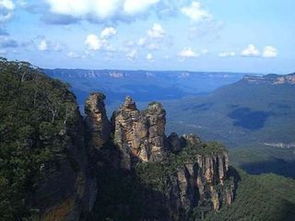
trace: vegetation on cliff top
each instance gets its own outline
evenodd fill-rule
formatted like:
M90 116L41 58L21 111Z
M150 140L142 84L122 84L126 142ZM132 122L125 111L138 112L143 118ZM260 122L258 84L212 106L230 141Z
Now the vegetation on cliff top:
M236 198L232 205L223 208L218 212L212 212L207 215L206 220L211 221L227 220L232 221L240 220L251 221L255 220L260 221L268 220L269 221L282 221L295 220L295 181L292 179L279 176L274 174L254 175L250 175L239 169L238 171L241 181L239 182L239 186L236 193Z
M10 62L2 58L0 61L0 203L1 219L8 220L19 220L25 216L29 216L32 211L27 201L28 194L32 193L38 181L42 176L47 164L52 164L57 163L56 160L66 155L66 144L70 138L68 129L74 124L76 109L75 98L66 85L57 80L54 80L46 76L28 63L22 62Z
M212 142L208 143L202 143L195 145L191 145L189 144L185 147L178 153L174 154L175 153L170 153L168 157L165 161L161 162L143 163L137 165L136 170L137 173L143 183L148 186L155 190L159 191L163 193L167 190L167 184L168 180L167 179L173 175L187 163L193 163L197 162L199 156L211 156L221 154L226 151L223 145L216 142Z

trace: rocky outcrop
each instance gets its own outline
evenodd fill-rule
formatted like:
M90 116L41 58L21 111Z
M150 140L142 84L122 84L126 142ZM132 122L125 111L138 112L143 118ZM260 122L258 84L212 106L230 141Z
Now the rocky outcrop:
M222 205L231 205L234 199L234 195L236 187L235 181L235 177L230 176L230 173L228 155L226 151L221 151L215 154L202 154L200 153L193 157L195 159L188 158L184 159L183 163L178 166L177 171L171 174L167 180L167 191L164 193L167 195L169 208L172 220L184 220L188 219L188 215L192 210L197 208L202 214L212 210L218 211ZM184 136L178 139L184 141L188 145L197 145L196 148L203 148L202 143L198 137L191 135L187 136ZM174 141L177 140L174 136Z
M105 95L101 93L92 93L88 98L86 101L85 106L85 113L87 116L85 119L86 126L87 130L87 136L91 137L90 138L89 141L89 145L93 148L98 150L99 149L108 141L111 130L111 125L107 117L104 101L105 97Z
M169 220L177 220L186 219L187 211L191 211L195 208L199 208L204 212L212 210L219 210L222 205L229 205L233 202L235 185L233 181L229 179L229 174L228 157L226 152L222 150L215 153L210 152L198 136L191 134L179 137L176 133L173 133L167 138L165 134L166 112L160 103L154 102L148 105L147 109L142 111L138 110L135 103L131 97L126 97L125 101L118 110L114 112L111 121L111 129L106 115L103 101L105 97L101 94L91 94L86 103L85 111L87 115L86 120L86 124L91 135L91 141L98 152L110 136L115 148L120 152L119 163L119 168L132 172L138 163L163 163L169 166L165 170L169 171L170 164L175 162L168 163L169 157L172 153L176 156L181 155L180 159L175 157L175 161L181 160L176 171L163 178L166 186L162 193L165 196L166 200L154 198L155 201L163 202L163 209L169 211ZM153 201L153 197L150 193L144 197ZM188 148L195 151L184 154L182 153Z
M165 147L166 137L165 133L166 117L166 112L161 104L157 102L154 102L149 104L147 110L144 111L144 113L148 123L148 140L150 156L150 161L160 161L164 159L166 152L167 151Z
M142 204L149 204L150 213L136 218L139 220L148 219L171 220L184 220L188 219L193 210L198 209L203 213L213 210L219 210L222 205L230 205L234 198L235 184L229 174L228 156L226 151L221 148L204 144L198 136L192 134L180 136L173 132L168 138L165 134L166 112L160 103L154 102L148 105L147 109L142 111L138 110L135 103L131 97L127 97L119 109L112 114L111 125L107 118L104 103L105 97L99 93L95 93L90 95L86 102L85 109L87 116L85 119L87 130L90 136L89 143L101 156L106 156L116 162L112 162L101 167L101 165L99 170L107 170L111 167L118 171L122 170L127 171L130 177L143 176L138 179L145 179L145 177L150 177L150 181L157 180L161 183L161 191L147 190L137 193L138 197L143 200ZM137 173L137 165L152 165L158 163L160 168L159 174L149 173L147 169L142 176ZM164 217L158 214L161 210L166 211ZM132 214L132 212L125 208L130 206L124 205L126 212ZM123 205L114 205L114 207L123 207ZM107 146L113 143L113 148ZM119 158L113 155L119 153ZM99 197L103 197L103 193L100 193ZM95 158L96 162L102 159ZM109 183L104 185L117 185ZM102 178L98 175L97 179ZM100 165L101 163L93 162ZM152 202L159 202L155 204Z
M138 162L153 162L162 160L165 154L165 125L166 121L165 117L166 113L161 104L157 103L153 103L148 106L147 110L141 111L138 110L134 101L130 97L126 97L125 101L118 111L114 112L112 119L112 121L114 132L114 142L121 151L122 152L121 163L124 168L129 169L133 167Z

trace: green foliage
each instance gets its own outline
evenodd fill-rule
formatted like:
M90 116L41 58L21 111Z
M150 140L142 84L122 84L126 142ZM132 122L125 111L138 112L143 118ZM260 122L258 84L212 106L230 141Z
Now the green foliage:
M257 176L249 175L239 169L239 175L242 177L238 187L235 200L232 205L223 208L218 212L211 212L205 219L209 221L232 220L232 221L239 220L251 221L253 220L262 221L266 220L271 221L277 221L294 220L295 216L295 184L294 180L282 177L272 174L261 175Z
M18 220L22 217L29 216L31 212L26 202L28 195L32 192L43 175L42 171L48 162L55 160L57 155L62 156L66 147L66 142L69 137L65 129L74 124L76 109L75 98L68 89L68 86L57 80L51 79L42 74L39 70L24 62L11 62L1 58L0 63L0 210L1 212L0 217L5 220Z
M187 133L195 133L205 139L212 140L216 140L226 144L226 146L233 147L258 146L264 142L271 143L294 143L294 137L295 129L294 125L295 119L295 101L294 99L295 89L294 85L280 84L276 85L270 84L249 84L242 81L218 89L208 95L199 96L171 101L163 102L168 114L167 127L169 132L176 132L180 134ZM248 108L252 113L261 112L269 115L260 129L255 130L251 130L236 124L236 119L230 118L231 113L243 108ZM246 116L240 115L241 120L245 120L250 121L244 117ZM262 120L258 117L257 121Z
M193 163L197 162L199 156L210 156L223 153L226 151L223 145L216 142L210 142L208 143L203 143L196 145L188 145L180 152L175 154L171 153L165 161L152 163L146 163L138 164L136 168L136 172L139 177L144 184L148 186L157 191L159 191L165 194L167 190L169 180L168 179L179 170L183 168L185 164Z

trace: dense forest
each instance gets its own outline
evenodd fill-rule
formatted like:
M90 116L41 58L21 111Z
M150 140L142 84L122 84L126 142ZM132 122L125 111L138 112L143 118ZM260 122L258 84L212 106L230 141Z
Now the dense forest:
M79 160L72 156L72 148L70 144L75 144L83 150L84 146L74 139L78 136L81 117L77 109L76 98L71 92L68 85L48 77L37 68L25 62L8 61L1 57L0 64L0 220L61 220L56 216L49 216L45 219L38 216L40 212L38 207L34 203L34 194L39 188L40 184L52 174L52 168L68 173L62 161L66 158L72 171L83 171ZM188 146L177 154L170 154L166 161L160 162L150 162L136 166L131 176L122 171L102 166L104 162L97 163L95 170L99 189L93 210L84 216L76 217L81 220L133 220L147 214L159 204L159 210L153 212L162 216L166 211L161 210L161 201L157 202L153 201L152 195L166 192L167 178L189 161L195 161L195 155L209 156L225 151L223 146L214 142L206 143L202 143L198 149ZM218 212L197 209L190 212L184 220L283 220L295 220L295 179L281 177L273 174L249 175L242 170L231 167L229 171L237 184L233 203L222 207ZM114 150L112 144L106 143L98 156L111 163L113 159L109 156ZM57 179L66 184L64 188L72 188L63 180L57 175ZM151 194L151 199L146 199L141 192ZM56 214L64 214L64 207L60 208ZM83 155L79 150L77 156L82 159ZM43 198L48 200L52 195ZM103 149L108 149L104 153Z
M21 218L30 216L34 212L28 203L28 198L33 191L39 180L46 176L46 165L55 163L56 159L64 157L67 152L66 147L67 139L69 139L69 131L65 128L70 128L74 124L76 104L75 103L75 98L66 85L57 80L52 79L41 73L39 69L26 62L10 62L2 58L0 61L0 191L0 202L1 220L21 220Z

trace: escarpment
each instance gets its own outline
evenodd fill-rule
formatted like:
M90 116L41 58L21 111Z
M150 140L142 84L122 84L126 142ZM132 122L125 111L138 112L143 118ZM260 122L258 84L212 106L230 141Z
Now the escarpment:
M143 209L145 209L145 205L149 204L149 213L143 212L136 214L131 201L124 204L125 209L124 213L129 214L127 219L142 220L146 219L169 220L186 220L194 214L199 214L196 216L202 216L207 212L213 210L218 210L224 205L230 205L234 199L234 194L236 187L235 178L230 175L230 171L227 152L219 143L203 143L200 138L194 135L184 135L179 137L176 133L172 133L169 137L165 136L166 113L163 107L160 103L154 102L148 105L147 109L142 111L138 110L134 101L130 97L126 97L125 101L118 110L114 112L111 121L111 131L109 141L104 140L105 146L101 149L96 149L101 153L105 152L108 157L110 156L110 149L116 150L120 157L116 158L118 167L114 168L117 173L127 173L123 176L139 181L133 187L137 190L127 188L131 195L135 195L135 201L140 199ZM87 100L87 115L86 120L90 128L102 128L109 125L106 116L101 116L106 111L98 111L101 119L106 120L92 121L95 125L89 124L88 118L95 115L96 106L104 107L103 99L99 96L95 96L92 94L89 99L95 98L93 103ZM92 139L98 136L101 140L101 130L92 130L93 135ZM125 186L110 182L102 185L114 185L123 191ZM104 203L100 199L104 197L102 192L97 198L97 203L101 207ZM122 207L121 203L113 202L112 208ZM107 170L115 164L108 165L106 163L103 170ZM92 211L94 215L99 209L98 207ZM96 179L105 179L98 175ZM121 218L124 220L122 213Z
M194 135L179 136L174 132L167 137L165 133L166 112L160 103L153 102L144 110L138 110L132 98L127 97L121 107L113 113L110 121L107 116L104 102L105 96L101 93L92 93L86 101L84 119L79 112L74 95L64 83L47 77L27 63L10 62L0 58L0 147L0 219L7 220L38 220L55 221L68 220L72 221L113 220L193 220L201 217L209 211L218 210L224 205L232 204L237 183L229 168L227 153L221 145L216 143L203 143L200 138Z
M25 62L11 62L1 58L0 63L0 156L0 220L45 220L49 221L70 220L79 220L83 213L88 213L92 209L93 201L90 196L95 195L94 189L95 181L88 173L89 162L84 135L85 129L83 119L78 110L75 97L70 91L68 86L57 80L52 79L41 73L40 70Z

